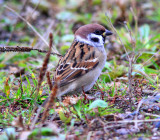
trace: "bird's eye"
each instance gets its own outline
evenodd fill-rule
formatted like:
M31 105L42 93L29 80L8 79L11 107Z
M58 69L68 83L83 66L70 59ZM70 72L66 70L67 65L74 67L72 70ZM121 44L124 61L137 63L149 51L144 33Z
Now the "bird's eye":
M101 35L103 33L99 30L96 30L95 33L97 35Z

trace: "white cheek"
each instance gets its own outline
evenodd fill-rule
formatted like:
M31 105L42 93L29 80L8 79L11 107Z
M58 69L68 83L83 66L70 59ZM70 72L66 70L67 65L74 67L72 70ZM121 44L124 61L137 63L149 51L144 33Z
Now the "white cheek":
M97 35L92 33L88 35L87 38L88 39L85 39L77 35L75 38L77 41L88 44L95 47L104 47L104 43L103 38L101 35ZM99 39L99 42L95 42L90 39L95 37Z
M97 35L92 33L87 36L87 37L89 41L93 43L94 46L99 47L103 46L104 45L104 41L102 36L101 35ZM97 42L92 41L91 38L98 38L99 41Z

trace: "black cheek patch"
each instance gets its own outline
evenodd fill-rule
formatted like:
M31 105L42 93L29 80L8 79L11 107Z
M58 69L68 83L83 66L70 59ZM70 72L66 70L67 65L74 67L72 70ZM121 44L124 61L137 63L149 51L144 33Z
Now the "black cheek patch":
M91 38L91 40L95 42L99 42L99 39L97 38Z
M105 44L105 39L107 38L103 37L103 41Z

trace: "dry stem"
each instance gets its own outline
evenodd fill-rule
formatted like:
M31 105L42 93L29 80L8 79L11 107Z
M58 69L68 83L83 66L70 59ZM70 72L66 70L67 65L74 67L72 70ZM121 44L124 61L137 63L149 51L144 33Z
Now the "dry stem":
M2 46L4 47L0 47L0 52L29 52L33 50L35 50L42 53L47 53L48 51L43 50L39 49L35 49L30 47L22 46ZM61 57L63 56L59 54L53 52L53 53L50 54L55 55L56 55L60 57Z
M129 94L130 106L130 110L132 110L133 103L132 102L132 74L131 76L132 72L132 62L133 58L130 58L130 57L123 42L122 41L117 31L113 25L108 15L108 13L105 14L107 18L107 20L110 26L114 31L118 37L121 43L121 44L123 47L127 56L129 63L128 79L129 81ZM134 42L132 38L130 39Z

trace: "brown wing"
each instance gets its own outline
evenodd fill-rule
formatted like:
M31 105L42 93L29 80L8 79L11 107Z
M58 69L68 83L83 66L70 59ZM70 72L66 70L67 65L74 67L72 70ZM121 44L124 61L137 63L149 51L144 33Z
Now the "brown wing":
M58 78L60 81L60 86L63 86L68 84L74 81L81 76L85 75L87 73L97 66L99 63L98 58L95 58L95 52L94 47L90 46L89 45L78 42L74 42L71 47L68 51L64 57L61 61L56 70L56 74L54 78Z

